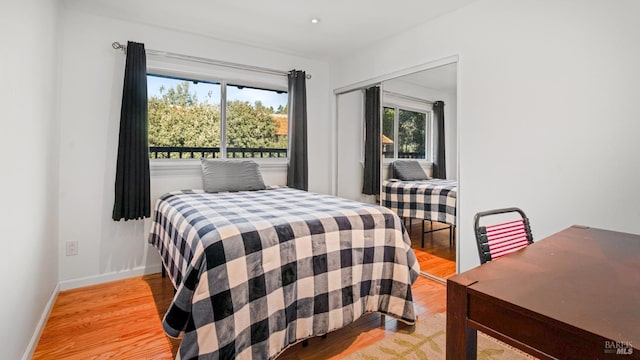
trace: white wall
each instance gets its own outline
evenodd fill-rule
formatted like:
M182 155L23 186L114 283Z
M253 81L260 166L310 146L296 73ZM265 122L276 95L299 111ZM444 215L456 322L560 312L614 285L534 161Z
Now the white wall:
M460 268L464 270L479 264L472 227L473 214L482 210L513 205L523 208L531 219L535 238L540 239L573 224L578 224L640 234L640 186L640 167L637 156L640 152L640 108L637 100L640 93L640 2L629 0L612 2L601 0L520 0L481 0L469 6L345 57L331 66L336 88L446 57L458 54L459 186L458 231L461 249Z
M0 308L0 359L19 359L28 356L37 338L32 338L42 320L46 320L47 309L58 282L57 234L58 178L58 123L57 119L58 29L57 17L59 10L58 2L46 0L25 0L21 1L4 1L0 6L0 43L3 49L0 58L0 106L2 110L0 140L0 153L4 154L0 182L3 192L0 210L0 227L2 231L2 250L0 254L0 267L5 291Z
M312 192L330 193L330 151L327 151L331 127L329 73L328 64L317 61L224 42L209 38L96 16L65 9L63 16L63 35L60 168L60 275L63 288L146 272L159 271L159 259L156 251L145 244L149 221L115 222L111 220L114 192L114 186L120 107L125 58L122 53L111 48L113 41L124 43L129 40L145 43L146 48L282 70L304 69L314 77L307 81L309 148L309 187ZM201 186L200 176L190 168L178 174L152 170L152 196L166 191ZM79 241L79 255L71 257L64 256L65 241ZM270 178L277 182L281 175L271 173Z

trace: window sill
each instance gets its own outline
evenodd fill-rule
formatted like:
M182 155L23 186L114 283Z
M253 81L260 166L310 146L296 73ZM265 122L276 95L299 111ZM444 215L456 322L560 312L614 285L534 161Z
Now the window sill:
M154 177L169 176L202 176L201 159L150 159L150 176ZM264 172L278 172L287 170L287 159L261 159L246 159L249 160L253 160L258 164L261 171Z
M405 158L407 159L402 158L398 159L384 158L383 160L383 164L386 165L388 165L392 163L393 161L398 160L415 160L422 165L428 165L432 164L432 162L428 160L424 159L413 159Z

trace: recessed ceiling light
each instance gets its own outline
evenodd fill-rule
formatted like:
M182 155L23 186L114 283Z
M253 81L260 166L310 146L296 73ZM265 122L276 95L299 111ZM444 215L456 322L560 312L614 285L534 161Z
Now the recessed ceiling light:
M320 22L320 19L316 18L312 18L311 21L311 23L316 24Z

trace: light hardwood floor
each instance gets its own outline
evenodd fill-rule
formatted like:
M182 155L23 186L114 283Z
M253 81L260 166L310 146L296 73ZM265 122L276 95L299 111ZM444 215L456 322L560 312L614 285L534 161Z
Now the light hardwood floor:
M173 288L168 278L162 278L160 274L156 274L60 292L32 359L174 359L180 342L165 336L161 326L162 316L168 307L173 295ZM308 348L298 343L285 351L278 360L309 359L338 359L380 340L407 326L389 317L382 323L379 314L367 314L356 322L342 329L330 333L326 339L316 338L310 339ZM412 287L417 313L421 317L446 311L446 289L444 285L420 276Z

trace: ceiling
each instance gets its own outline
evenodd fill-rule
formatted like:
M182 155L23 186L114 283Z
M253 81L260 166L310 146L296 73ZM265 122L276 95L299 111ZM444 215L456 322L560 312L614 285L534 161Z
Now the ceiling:
M397 81L404 82L419 86L425 87L442 92L455 93L457 88L457 63L452 63L407 75L393 79L393 81Z
M305 57L327 60L342 56L349 52L405 31L420 24L465 6L477 0L303 0L273 0L269 1L249 0L62 0L67 8L144 24L203 35L222 40L269 49ZM321 19L316 25L311 23L312 18Z

